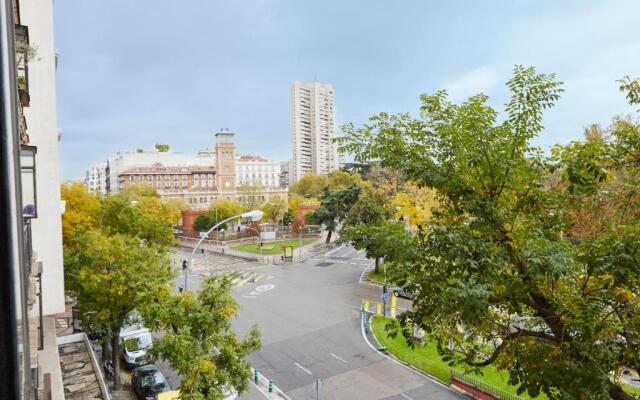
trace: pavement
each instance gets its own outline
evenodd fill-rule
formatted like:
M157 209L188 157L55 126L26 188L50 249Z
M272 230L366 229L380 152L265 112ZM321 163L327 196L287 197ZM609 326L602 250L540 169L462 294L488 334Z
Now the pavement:
M352 247L340 247L324 254L316 256L302 263L265 267L261 271L267 278L258 282L246 282L233 288L233 292L242 307L233 326L241 335L257 323L261 333L263 346L261 351L250 356L249 361L260 373L268 378L291 399L316 399L316 381L320 381L319 399L417 400L422 399L459 399L466 398L451 389L408 368L378 352L369 345L362 336L359 307L363 300L380 301L380 286L365 282L360 283L363 273L373 263ZM409 308L409 301L399 300L399 308ZM243 395L241 399L254 398Z
M360 308L363 298L374 304L380 301L381 291L380 286L365 280L366 272L373 264L362 252L347 246L341 246L298 263L270 266L213 253L197 254L187 280L188 290L198 290L202 278L210 274L236 273L232 291L240 306L240 311L233 321L233 327L241 336L254 325L258 325L263 345L262 350L248 357L248 362L290 399L360 399L375 400L462 399L466 397L378 352L367 342L362 334ZM252 384L249 391L240 395L239 400L257 400L271 397ZM160 366L172 387L177 387L180 378L166 365ZM173 256L175 267L180 268L183 259L189 259L189 249L181 249ZM398 311L411 307L408 300L398 299ZM175 279L176 286L184 283L184 274ZM315 392L319 381L320 391Z

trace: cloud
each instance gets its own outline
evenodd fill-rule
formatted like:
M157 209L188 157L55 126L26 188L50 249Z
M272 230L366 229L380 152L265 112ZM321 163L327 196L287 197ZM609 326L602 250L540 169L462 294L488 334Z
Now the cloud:
M450 98L455 101L460 101L465 99L472 95L482 92L483 93L487 93L498 81L498 76L497 72L494 68L487 66L483 66L468 71L453 79L445 81L440 87L445 88L449 94Z

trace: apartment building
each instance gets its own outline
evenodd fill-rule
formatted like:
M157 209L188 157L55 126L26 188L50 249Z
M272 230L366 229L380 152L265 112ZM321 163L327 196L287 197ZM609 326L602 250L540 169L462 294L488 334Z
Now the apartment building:
M107 183L108 177L107 173L108 171L106 162L93 164L86 172L84 182L89 192L94 194L105 195L107 194Z
M335 136L334 115L334 94L332 85L318 82L308 83L296 81L292 84L291 97L292 159L289 174L290 184L298 180L306 173L311 172L319 174L325 174L339 169L339 159L337 147L332 141Z

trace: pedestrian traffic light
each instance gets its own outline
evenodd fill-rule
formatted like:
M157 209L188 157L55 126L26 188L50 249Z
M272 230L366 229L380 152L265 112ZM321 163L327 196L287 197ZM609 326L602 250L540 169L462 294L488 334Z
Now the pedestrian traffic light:
M188 266L187 261L188 260L183 260L182 264L182 268L183 270L187 269Z
M388 287L387 285L383 285L383 292L385 295L388 291Z

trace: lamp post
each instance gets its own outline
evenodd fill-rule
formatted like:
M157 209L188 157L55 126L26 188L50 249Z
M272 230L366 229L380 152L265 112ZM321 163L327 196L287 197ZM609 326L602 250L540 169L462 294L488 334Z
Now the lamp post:
M214 230L221 225L225 223L234 219L241 218L248 218L253 221L257 221L261 219L263 215L263 212L259 210L254 210L245 213L228 218L218 223L210 229L205 233L201 235L200 239L197 243L192 252L190 256L189 263L185 269L184 286L184 291L187 292L187 283L188 271L189 267L193 265L193 258L200 245L207 236Z

